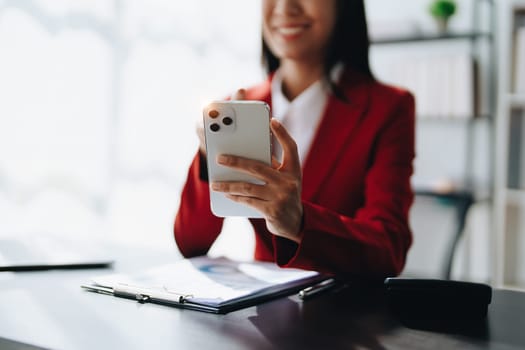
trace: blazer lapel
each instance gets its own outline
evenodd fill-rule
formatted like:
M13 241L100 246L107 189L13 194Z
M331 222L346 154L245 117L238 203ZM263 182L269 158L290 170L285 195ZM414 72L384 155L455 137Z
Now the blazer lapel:
M350 72L345 72L345 76L343 76L343 82L348 82L348 87L342 86L344 92L348 99L348 102L343 101L332 95L330 96L323 116L303 166L303 176L302 197L308 200L312 200L317 194L322 187L323 181L336 165L336 161L345 149L345 145L351 140L356 128L366 113L369 97L369 88L368 79Z

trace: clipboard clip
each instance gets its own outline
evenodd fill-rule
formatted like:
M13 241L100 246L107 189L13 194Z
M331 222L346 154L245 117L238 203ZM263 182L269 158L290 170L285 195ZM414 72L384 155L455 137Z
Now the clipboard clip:
M170 290L167 286L157 287L144 287L135 285L131 285L126 283L120 283L115 287L113 289L114 295L118 296L120 295L124 296L128 296L133 295L135 300L136 300L140 303L144 303L153 300L151 299L156 299L164 301L175 302L182 304L189 298L193 297L193 295L185 294L177 292ZM166 298L166 293L170 295ZM173 298L175 295L176 299Z
M140 293L135 295L135 299L141 304L149 301L150 300L150 296L149 295L141 294Z
M192 298L193 295L176 292L171 290L165 286L154 288L147 288L139 286L136 286L124 283L120 283L113 287L110 287L94 285L82 285L81 287L89 291L99 293L132 299L133 299L140 303L144 303L152 301L153 299L158 300L178 303L181 304L185 303L188 298Z
M183 294L176 292L172 291L165 286L163 286L163 290L168 293L173 294L179 296L179 298L178 302L182 304L183 303L189 298L193 298L194 296L190 294Z

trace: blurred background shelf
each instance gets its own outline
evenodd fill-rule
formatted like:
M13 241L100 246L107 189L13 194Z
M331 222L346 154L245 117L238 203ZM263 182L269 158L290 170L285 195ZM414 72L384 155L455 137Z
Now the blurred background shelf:
M493 250L494 261L493 268L494 284L498 287L525 290L525 108L525 1L512 0L503 2L499 19L501 33L499 53L498 92L498 116L496 124L496 151L498 155L496 163L495 190Z
M469 213L474 206L481 203L486 213L490 216L493 190L493 123L495 116L495 60L494 2L489 0L473 0L466 6L460 8L471 17L467 28L451 28L444 34L419 26L416 20L407 19L407 23L380 21L375 29L372 25L371 42L372 63L377 62L373 68L379 80L408 88L416 96L416 152L415 171L413 181L416 197L411 216L411 220L414 236L414 244L409 254L404 274L420 277L462 278L467 276L453 276L453 268L459 245L467 228ZM422 267L430 261L434 261L433 266ZM488 276L484 276L482 282L488 282Z
M401 44L399 43L414 43L427 42L449 40L468 40L487 39L492 40L492 33L484 32L467 32L463 33L456 33L438 34L434 33L420 34L393 37L377 37L371 39L371 44L376 45Z
M520 94L514 93L508 94L508 102L507 102L510 107L517 108L524 108L525 110L525 92Z

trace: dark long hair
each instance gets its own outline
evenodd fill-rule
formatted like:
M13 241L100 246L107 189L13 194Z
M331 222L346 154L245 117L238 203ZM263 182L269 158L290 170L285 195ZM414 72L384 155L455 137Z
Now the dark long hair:
M334 90L335 86L330 79L330 72L335 65L339 62L343 63L345 67L350 68L374 80L370 67L369 60L369 48L370 44L369 40L365 9L364 0L336 0L336 22L332 36L328 45L328 49L324 64L324 68L325 76ZM262 64L269 75L279 67L279 59L272 53L263 37L262 42Z

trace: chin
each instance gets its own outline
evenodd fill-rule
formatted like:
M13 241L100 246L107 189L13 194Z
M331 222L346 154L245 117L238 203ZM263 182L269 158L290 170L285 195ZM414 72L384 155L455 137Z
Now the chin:
M275 50L274 53L279 59L297 60L301 60L310 56L302 51L286 49L284 50Z

